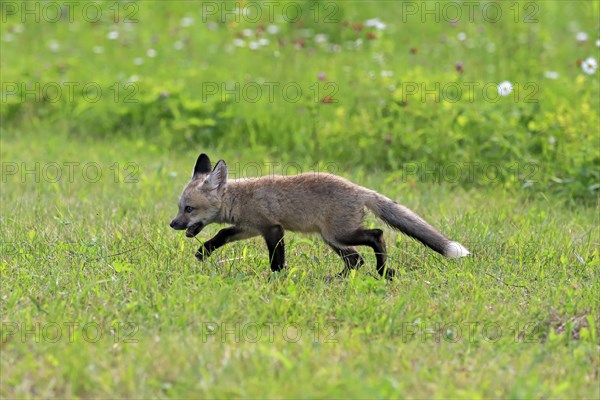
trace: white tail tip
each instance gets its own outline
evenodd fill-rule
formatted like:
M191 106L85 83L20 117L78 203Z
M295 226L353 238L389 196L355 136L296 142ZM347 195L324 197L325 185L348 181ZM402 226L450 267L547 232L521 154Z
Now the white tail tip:
M457 242L450 242L446 248L445 252L445 256L449 258L456 258L468 256L470 253L466 248L459 243Z

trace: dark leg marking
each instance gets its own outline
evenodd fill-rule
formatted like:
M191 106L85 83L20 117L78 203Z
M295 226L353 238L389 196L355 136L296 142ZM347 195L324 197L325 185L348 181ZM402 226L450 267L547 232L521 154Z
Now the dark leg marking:
M271 264L271 270L274 272L279 271L284 268L285 260L285 246L283 237L284 235L284 230L279 224L265 229L263 232L263 236L266 242L269 252L269 256Z
M364 260L358 251L354 248L341 248L329 243L327 244L343 259L345 266L343 270L337 275L341 277L348 275L352 269L356 269L364 264Z
M386 259L386 254L385 243L383 237L383 231L379 229L363 229L361 228L346 237L336 239L341 243L349 246L360 245L369 246L374 250L377 262L377 271L380 275L385 277L390 280L394 278L395 270L385 267Z
M201 261L210 256L214 250L218 249L226 244L231 242L249 237L254 236L254 234L234 226L222 229L212 238L204 243L198 250L196 254L196 258Z

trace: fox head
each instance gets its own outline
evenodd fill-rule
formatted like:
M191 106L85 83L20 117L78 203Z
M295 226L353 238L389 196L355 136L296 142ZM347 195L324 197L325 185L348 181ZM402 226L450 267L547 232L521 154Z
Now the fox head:
M227 168L224 161L220 160L212 170L210 159L203 153L199 155L196 162L191 180L184 190L180 198L176 217L171 221L170 226L176 230L186 230L186 237L194 237L207 225L218 220L222 208L223 194L227 181Z

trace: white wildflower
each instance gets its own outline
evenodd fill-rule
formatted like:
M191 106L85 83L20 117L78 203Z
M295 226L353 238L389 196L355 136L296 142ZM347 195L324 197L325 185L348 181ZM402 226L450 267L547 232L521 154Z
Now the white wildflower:
M365 22L365 26L370 27L374 27L378 30L382 30L386 29L387 25L383 22L377 18L373 18L366 21Z
M155 49L149 48L151 49L148 49L146 53L148 57L152 58L156 57L157 53Z
M582 62L581 66L584 72L587 74L591 75L595 73L598 67L598 65L596 59L592 57L588 57L587 59Z
M318 43L323 43L327 42L328 38L326 34L316 34L314 38L315 42Z
M116 40L119 36L119 32L117 31L110 31L107 35L106 37L110 40Z
M513 85L508 81L502 81L498 86L498 91L499 95L504 96L506 96L511 93L513 89Z
M194 21L193 17L187 16L183 18L182 19L180 23L182 27L188 27L192 25L193 25Z
M588 34L584 32L579 32L576 34L576 38L577 42L584 42L588 40Z
M60 46L58 42L54 40L52 40L49 44L48 46L51 51L53 52L57 52L60 48Z

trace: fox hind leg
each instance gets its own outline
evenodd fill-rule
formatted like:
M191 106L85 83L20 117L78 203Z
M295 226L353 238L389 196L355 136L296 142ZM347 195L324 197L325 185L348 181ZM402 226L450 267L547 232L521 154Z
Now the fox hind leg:
M392 280L395 274L395 270L386 267L386 249L383 237L383 231L380 229L366 229L360 228L349 234L336 238L336 242L349 246L357 246L362 245L371 247L374 250L377 262L377 271L383 278L384 274L388 280Z
M327 244L343 259L345 266L343 270L337 275L341 277L348 275L352 269L357 269L364 264L364 260L356 248L352 247L340 247L330 243Z

